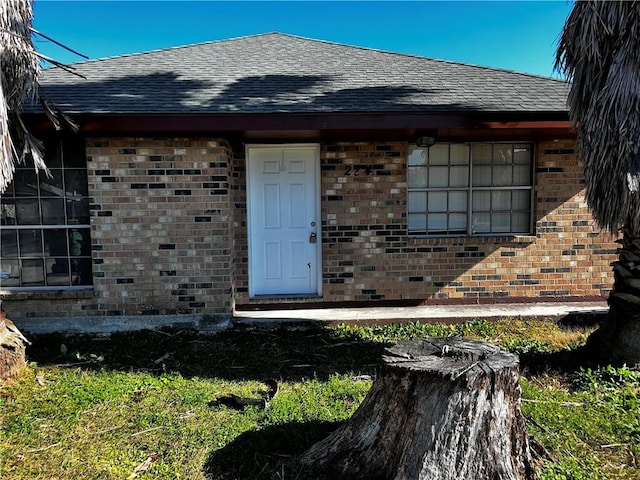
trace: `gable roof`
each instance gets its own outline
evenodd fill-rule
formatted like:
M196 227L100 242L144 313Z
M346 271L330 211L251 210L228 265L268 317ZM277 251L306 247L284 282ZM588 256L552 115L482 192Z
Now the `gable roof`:
M56 68L46 69L41 73L40 82L45 97L66 113L127 114L229 114L326 113L378 113L505 112L565 112L568 82L515 72L327 42L278 33L277 32L76 63L73 68L87 79L82 79Z

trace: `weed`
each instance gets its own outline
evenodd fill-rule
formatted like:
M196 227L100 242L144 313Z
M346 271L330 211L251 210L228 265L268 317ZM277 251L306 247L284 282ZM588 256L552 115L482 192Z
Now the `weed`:
M493 338L497 332L496 323L483 319L475 319L456 325L457 334L458 333L465 337L472 337L487 340Z
M589 462L581 462L574 458L569 457L563 461L551 463L545 466L541 474L541 480L602 480L602 474L597 467L593 463L587 464Z
M560 328L552 322L507 319L493 322L473 321L455 325L406 324L371 327L342 326L305 332L228 332L208 337L191 332L134 332L103 337L50 335L36 338L28 351L30 367L18 382L0 388L0 478L19 480L46 478L121 479L129 476L135 467L155 452L159 458L142 478L179 479L319 479L300 468L298 456L352 415L365 396L378 369L381 354L391 341L438 336L460 336L489 340L515 352L535 359L543 374L534 376L529 369L521 379L524 412L528 429L556 459L541 470L542 480L640 479L640 467L633 461L640 456L640 372L625 367L558 371L546 368L553 356L581 343L586 330ZM280 388L266 410L253 406L237 411L211 401L225 395L256 396L264 387L262 380L269 377L277 379Z
M491 323L485 320L473 320L460 324L436 324L415 322L409 323L393 323L385 325L369 326L340 325L336 329L336 334L342 338L368 340L378 342L394 342L405 340L417 339L431 336L436 337L460 336L467 337L487 339L493 335L495 328Z
M623 387L627 387L637 392L640 387L640 371L631 369L627 366L619 367L614 367L609 365L603 368L595 369L582 369L576 374L575 385L579 388L588 390L594 393L613 390Z
M511 339L503 342L502 347L509 352L522 355L523 354L540 354L549 353L552 349L549 344L535 339Z
M70 360L76 362L83 362L81 361L99 363L104 361L104 356L91 353L86 355L81 354L78 350L69 351L66 345L63 342L60 346L60 352L66 360Z

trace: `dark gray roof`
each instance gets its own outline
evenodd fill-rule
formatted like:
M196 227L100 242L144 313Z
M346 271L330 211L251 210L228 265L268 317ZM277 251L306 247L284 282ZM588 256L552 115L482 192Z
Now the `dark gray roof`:
M87 79L82 79L56 68L43 70L40 81L45 97L67 113L122 113L126 114L215 113L427 112L470 111L493 112L565 112L568 84L564 81L521 73L314 40L278 33L264 34L77 63L72 66Z

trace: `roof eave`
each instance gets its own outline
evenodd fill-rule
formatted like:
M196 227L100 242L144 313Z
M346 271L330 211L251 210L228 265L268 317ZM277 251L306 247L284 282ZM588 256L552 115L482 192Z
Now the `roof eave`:
M432 112L365 112L343 113L266 113L182 114L136 113L69 114L80 127L81 132L97 133L132 134L146 132L196 133L257 131L342 130L435 129L439 128L488 129L570 129L567 111L519 111L509 112L487 111ZM38 130L50 130L49 123L43 115L33 114L27 116L29 122Z

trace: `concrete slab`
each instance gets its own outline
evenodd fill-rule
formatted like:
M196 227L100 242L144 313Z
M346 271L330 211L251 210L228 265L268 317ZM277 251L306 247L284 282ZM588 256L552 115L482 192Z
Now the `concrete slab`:
M233 320L236 325L258 327L279 324L318 322L323 323L382 323L424 321L439 322L454 322L474 319L487 319L505 317L520 317L558 319L571 315L601 315L607 313L608 305L604 302L549 302L483 305L440 305L409 307L338 308L299 309L254 311L235 311Z
M74 317L20 318L12 319L21 331L33 334L54 333L76 333L107 334L115 332L159 328L164 327L193 329L204 332L214 333L236 327L244 328L286 328L307 327L314 324L332 324L349 323L370 324L403 323L419 321L426 322L444 322L451 323L474 319L486 319L506 317L542 318L557 320L572 315L592 316L605 314L608 309L605 301L599 302L551 302L481 305L441 305L409 307L335 308L325 308L252 311L235 311L232 321L227 315L212 316L206 315L145 315Z
M17 326L23 333L38 334L56 333L75 334L108 334L117 332L132 331L147 329L158 329L164 327L178 329L192 329L208 333L214 333L232 328L232 323L229 315L212 315L187 314L183 315L133 315L111 316L61 317L26 318L20 318L12 319Z

